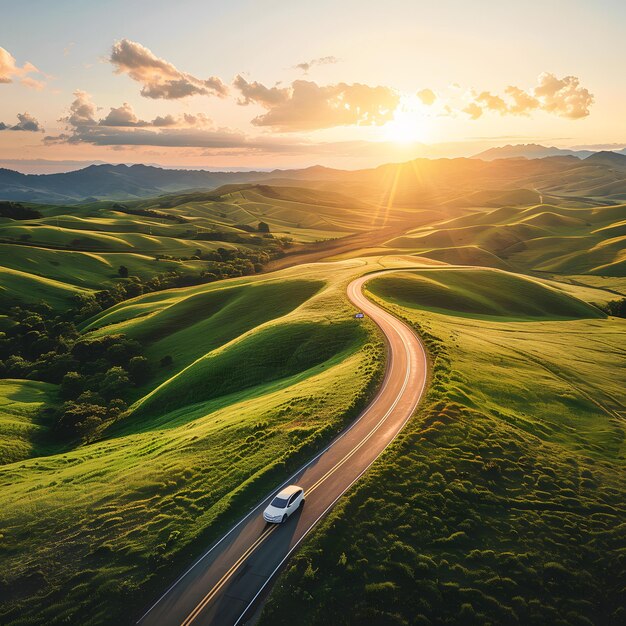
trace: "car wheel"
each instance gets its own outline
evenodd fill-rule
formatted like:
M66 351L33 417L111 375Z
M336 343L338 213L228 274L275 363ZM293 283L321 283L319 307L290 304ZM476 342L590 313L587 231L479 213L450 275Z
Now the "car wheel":
M299 505L299 508L302 508L304 506L305 500L306 499L302 499Z
M282 523L285 523L287 520L288 516L285 514L284 513L282 520L281 524Z

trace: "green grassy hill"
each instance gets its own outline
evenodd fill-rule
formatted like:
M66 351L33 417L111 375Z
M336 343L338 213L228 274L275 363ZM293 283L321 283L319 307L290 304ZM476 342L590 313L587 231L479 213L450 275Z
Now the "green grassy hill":
M0 267L0 293L3 304L0 310L5 310L9 306L19 301L45 301L56 309L65 308L71 305L76 295L86 290L67 283L28 272L24 272L6 267ZM10 256L19 256L19 252L15 254Z
M618 276L623 273L624 247L622 224L626 215L626 204L575 208L568 203L564 205L505 206L490 210L475 210L470 213L411 230L401 236L388 241L386 245L393 250L402 249L419 255L449 262L470 265L485 265L505 269L516 268L522 271L533 270L566 274L594 273Z
M626 348L626 320L580 315L568 321L558 320L564 300L555 310L547 299L534 300L536 320L514 321L516 303L505 289L478 292L464 270L436 270L440 291L445 284L453 295L446 311L423 310L424 294L431 295L430 272L392 274L372 281L368 288L377 300L414 325L427 344L434 366L433 379L424 405L361 483L354 487L295 556L277 584L259 622L261 626L290 624L295 614L303 625L327 623L329 614L337 624L547 624L619 624L623 615L622 583L626 574L622 557L626 452L624 355ZM496 317L479 319L465 315L469 303L501 313ZM593 291L570 285L569 305L584 312L584 302L572 303L573 297L586 297Z
M50 424L43 419L41 409L58 403L57 388L53 385L36 381L0 379L0 466L20 461L32 457L48 454L54 450L54 446L46 445Z
M470 317L496 317L515 320L534 319L555 319L600 318L606 316L600 310L562 292L552 289L537 281L518 275L497 270L477 269L428 269L419 271L374 279L367 287L372 293L394 303L407 307Z
M0 467L1 589L13 599L2 603L2 622L41 624L56 620L96 624L128 621L129 592L138 611L171 575L255 501L337 432L365 405L382 373L381 343L372 323L356 321L345 298L345 284L366 268L361 262L349 261L322 266L303 266L266 276L249 277L141 296L98 316L85 325L83 336L96 337L123 331L143 342L154 375L136 392L144 396L93 442L58 450L42 448L46 433L33 433L36 407L53 400L56 387L27 381L8 381L1 389L5 410L0 426L10 439L3 452L6 463ZM162 369L158 360L164 352L173 354L173 363Z
M198 282L203 272L215 273L212 260L220 249L245 258L283 254L293 242L301 247L314 246L315 242L372 232L372 244L377 252L381 242L374 238L381 225L400 233L385 244L390 253L401 251L450 263L571 274L593 273L617 276L623 272L623 224L626 218L626 206L542 194L526 189L476 191L448 202L444 192L429 204L390 199L374 185L363 199L349 194L359 194L359 188L346 187L344 192L295 185L287 186L252 184L227 185L211 192L178 193L148 200L119 203L101 201L72 206L26 205L42 216L28 219L0 218L0 252L12 250L2 258L2 267L17 273L6 283L6 295L18 299L38 297L43 279L49 279L44 292L57 303L66 302L73 287L94 290L119 284L118 267L125 266L131 274L145 281L172 272ZM410 173L406 172L388 183L399 188ZM272 238L263 237L257 230L260 223L266 224ZM531 204L541 198L544 204Z
M198 385L206 394L214 393L214 389L202 382L203 366L199 359L250 331L256 331L265 323L289 313L303 304L325 285L325 281L307 280L276 280L231 285L219 283L208 288L182 290L176 293L164 292L161 297L145 296L117 306L92 319L85 330L100 329L92 333L99 336L121 332L130 338L139 341L144 348L146 356L155 364L168 355L173 358L174 367L157 369L140 392L153 389L157 384L164 384L153 399L158 405L160 397L171 389L177 401L191 403L190 394L178 393L180 384L190 389L195 385L191 381L200 379Z
M626 293L625 206L600 194L619 192L619 174L603 166L570 161L485 163L464 159L453 162L419 162L345 174L339 183L314 170L305 181L281 180L282 184L231 184L212 191L193 191L122 203L99 201L73 205L29 205L0 220L0 346L18 346L21 356L3 355L0 371L25 372L0 383L0 622L12 625L59 623L94 624L129 623L169 580L246 510L357 415L375 389L384 367L380 334L370 321L357 322L344 293L349 280L375 269L412 269L372 280L369 295L414 324L427 343L435 367L427 401L403 435L315 535L288 572L262 620L318 624L332 614L337 623L559 623L612 623L623 564L616 555L623 510L625 321L603 311L618 312ZM108 405L94 427L65 438L53 410L70 401ZM106 397L106 376L121 368L123 390ZM262 273L282 261L294 267ZM21 327L20 345L8 342ZM130 370L131 351L141 371ZM76 358L77 345L88 357Z
M219 250L250 258L267 255L283 254L290 242L303 244L345 236L371 228L376 211L370 205L335 192L296 188L277 188L265 185L232 185L213 192L195 192L126 203L95 202L71 206L43 205L27 205L29 209L39 213L40 217L21 219L0 218L0 241L1 265L12 277L3 284L7 297L19 300L52 298L55 304L67 303L68 297L76 287L87 290L111 287L119 282L119 266L125 266L130 274L146 280L171 272L197 278L204 272L214 272L214 260ZM270 235L258 231L260 222L266 224Z

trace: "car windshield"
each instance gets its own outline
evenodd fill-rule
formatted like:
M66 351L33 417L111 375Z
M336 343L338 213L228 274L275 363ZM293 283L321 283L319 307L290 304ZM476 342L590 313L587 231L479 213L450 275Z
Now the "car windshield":
M288 498L286 497L282 497L278 496L274 498L274 499L271 503L271 505L277 508L284 508L286 507L288 502Z

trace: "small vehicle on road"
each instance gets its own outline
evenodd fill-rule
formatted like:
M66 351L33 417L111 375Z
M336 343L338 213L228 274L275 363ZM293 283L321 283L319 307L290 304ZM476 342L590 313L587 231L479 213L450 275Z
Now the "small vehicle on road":
M273 523L282 523L286 521L290 515L303 506L305 501L303 488L296 485L290 485L281 490L273 499L264 511L263 516L266 522Z

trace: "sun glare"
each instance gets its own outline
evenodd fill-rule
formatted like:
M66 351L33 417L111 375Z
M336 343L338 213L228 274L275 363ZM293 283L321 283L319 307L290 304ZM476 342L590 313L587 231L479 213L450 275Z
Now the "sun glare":
M404 97L396 109L392 120L386 123L382 128L385 139L399 143L411 143L423 141L427 138L428 132L428 118L424 111L424 106L417 97Z

